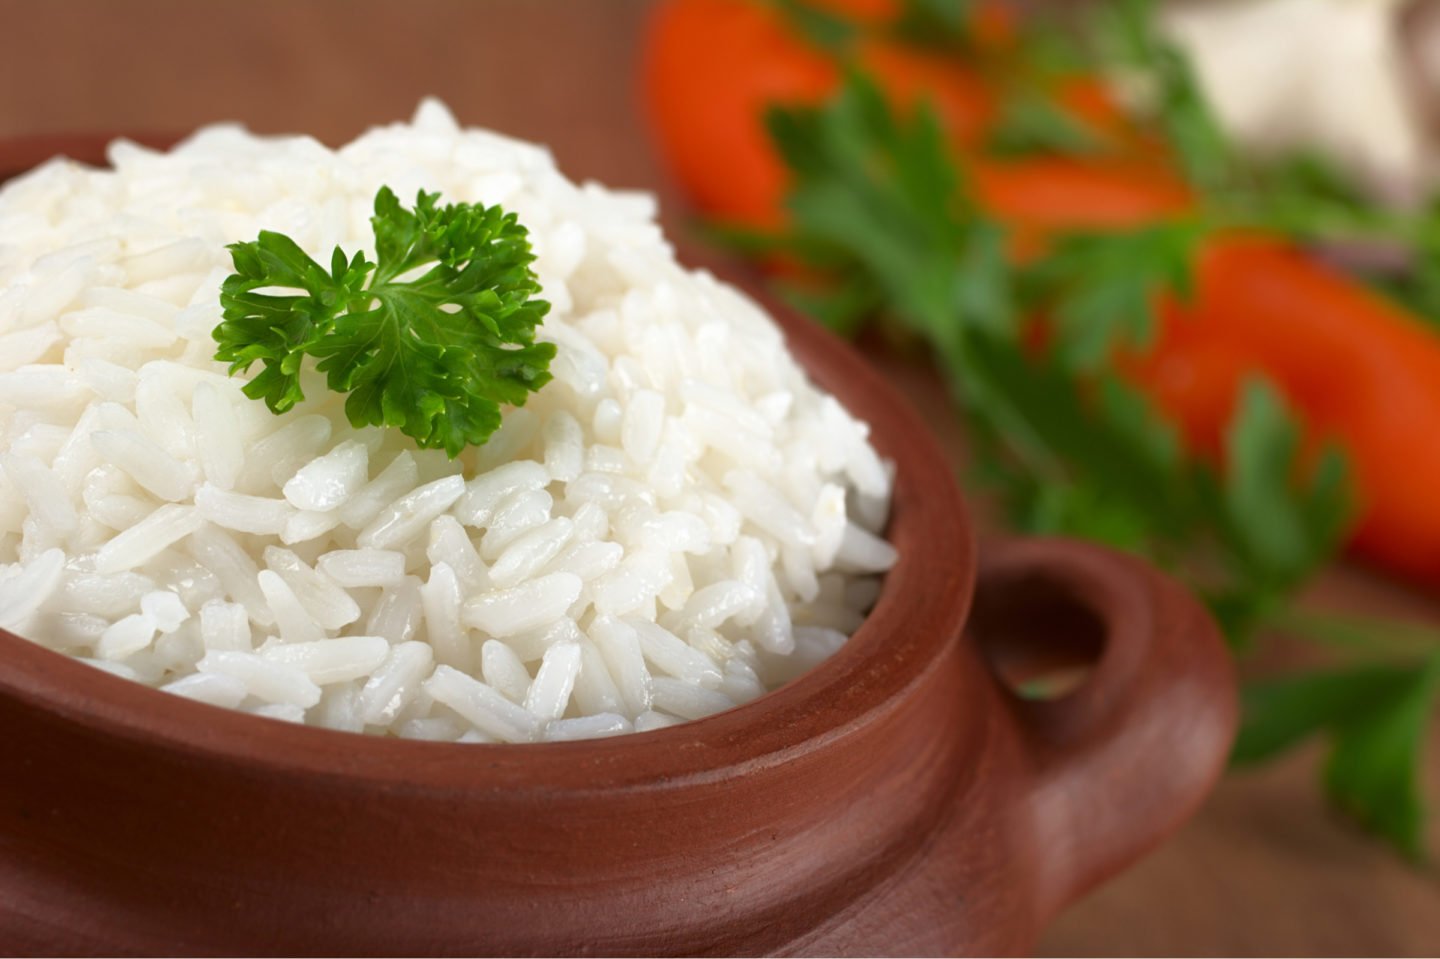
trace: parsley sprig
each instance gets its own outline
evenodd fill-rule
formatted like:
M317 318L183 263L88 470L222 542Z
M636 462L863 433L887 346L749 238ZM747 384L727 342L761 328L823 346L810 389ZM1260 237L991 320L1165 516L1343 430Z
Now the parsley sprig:
M780 235L721 230L722 237L750 252L781 253L807 268L781 290L803 309L847 335L876 322L896 341L922 341L950 385L973 441L973 474L1020 530L1081 536L1147 555L1188 581L1210 604L1238 652L1272 630L1324 644L1339 630L1352 640L1349 659L1331 667L1248 683L1236 763L1256 762L1317 734L1331 741L1324 786L1335 803L1409 855L1419 855L1424 818L1418 786L1422 736L1440 693L1440 643L1432 632L1397 652L1384 641L1396 624L1337 622L1301 606L1298 591L1337 554L1352 511L1346 464L1338 449L1302 456L1299 423L1277 390L1258 376L1244 386L1228 430L1223 468L1187 451L1178 434L1110 364L1118 349L1144 353L1153 336L1162 299L1188 296L1197 245L1215 230L1262 227L1301 240L1326 240L1354 232L1422 236L1421 218L1392 223L1348 190L1321 163L1291 161L1262 169L1241 162L1216 126L1182 56L1157 36L1141 4L1121 2L1110 24L1156 92L1158 135L1176 151L1196 193L1225 197L1182 219L1128 231L1062 234L1038 257L1017 265L1006 255L1011 233L981 210L949 152L934 111L923 106L902 118L866 74L849 68L843 88L821 107L775 106L766 117L770 133L791 174L788 227ZM1047 128L1048 116L1034 110L1013 119L1005 152L1091 150L1091 138ZM1026 336L1036 315L1046 317L1048 341L1042 350ZM1433 295L1440 282L1410 285Z
M556 347L535 341L535 330L549 310L530 265L534 259L525 227L498 206L464 204L438 205L439 194L420 192L413 210L406 210L388 187L380 188L374 204L375 263L359 251L350 256L336 247L328 271L284 234L262 230L256 240L230 245L235 272L221 286L222 323L215 329L216 359L229 364L232 376L260 362L262 369L243 389L278 415L302 401L301 369L312 358L331 391L346 394L345 413L353 426L395 426L425 448L443 448L453 459L467 446L483 444L501 424L501 404L521 405L551 378L548 368Z
M1104 367L1119 346L1143 348L1154 334L1156 301L1164 294L1187 295L1199 227L1189 222L1161 224L1132 232L1069 234L1036 259L1016 266L1006 254L1008 230L979 209L946 150L935 116L923 109L907 121L895 115L872 80L853 70L840 94L824 107L776 108L769 115L769 128L795 179L788 200L792 227L777 243L813 269L837 278L839 286L799 289L799 303L841 329L853 331L866 313L897 325L931 346L978 438L980 473L1022 529L1080 535L1181 563L1239 636L1333 555L1348 514L1343 460L1333 449L1308 466L1300 460L1298 425L1274 389L1257 379L1243 393L1229 436L1226 470L1185 454L1177 431L1154 414L1147 399ZM1026 349L1026 326L1037 314L1050 317L1051 341L1045 351Z

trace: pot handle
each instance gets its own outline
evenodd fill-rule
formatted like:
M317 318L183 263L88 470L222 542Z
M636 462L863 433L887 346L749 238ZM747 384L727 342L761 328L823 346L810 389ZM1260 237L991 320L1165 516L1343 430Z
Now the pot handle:
M1083 686L1055 700L1024 698L1000 683L1032 765L1031 811L1039 861L1040 908L1046 917L1129 864L1178 828L1198 807L1224 768L1238 720L1232 663L1216 626L1201 604L1177 584L1134 557L1088 543L1055 539L1028 539L999 543L984 551L970 634L990 649L992 664L1007 645L1048 652L1104 644Z

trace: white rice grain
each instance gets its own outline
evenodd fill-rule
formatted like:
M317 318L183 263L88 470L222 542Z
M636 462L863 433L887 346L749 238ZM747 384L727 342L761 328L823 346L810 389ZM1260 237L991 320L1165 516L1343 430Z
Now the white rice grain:
M140 602L141 612L150 617L158 631L165 634L173 633L192 616L181 599L175 592L168 590L154 590L141 597Z
M544 731L544 740L549 741L575 741L606 737L634 731L634 726L623 716L605 711L582 717L569 719L557 719L547 724Z
M200 381L194 388L192 399L192 412L196 433L196 450L205 481L216 488L228 491L233 489L241 473L245 460L243 440L234 406L214 384Z
M267 647L259 653L267 662L291 666L299 669L315 683L322 686L368 676L384 661L390 650L390 645L384 638L371 636L354 636L306 642L289 642Z
M50 321L29 329L24 329L0 335L0 372L9 372L26 365L36 363L43 359L50 349L62 340L62 333L54 322Z
M252 715L294 724L300 724L304 722L306 714L305 708L298 704L290 703L266 703L252 708L248 710Z
M657 550L640 550L632 553L618 568L599 577L595 584L595 606L600 612L612 615L626 615L640 608L655 598L673 578L668 555Z
M514 703L524 703L532 678L512 647L501 641L491 639L483 644L481 652L481 672L484 680Z
M307 722L313 716L316 723L326 728L344 732L362 732L366 724L360 713L359 686L353 680L327 684L322 693L321 701L313 712L306 717Z
M625 454L633 463L645 465L652 461L660 442L665 416L665 397L654 390L638 390L631 397L623 416L620 439Z
M550 519L553 500L549 493L543 490L522 490L512 494L503 501L490 519L486 532L480 542L479 550L482 560L494 561L511 542L527 531L542 525Z
M393 502L406 491L412 489L418 480L419 472L412 454L408 451L402 451L376 476L338 510L343 523L353 529L359 529L368 525L386 505Z
M546 650L540 667L525 696L524 707L529 713L544 721L558 720L565 712L581 669L582 653L580 645L574 642L559 642Z
M565 517L556 517L514 539L497 558L488 571L490 581L496 588L507 588L529 579L537 573L565 547L573 534L573 522Z
M678 616L677 624L681 631L695 627L715 629L731 618L746 614L757 615L763 607L764 595L749 584L736 580L721 580L701 588L692 594Z
M161 691L211 705L232 709L237 708L248 694L247 686L236 677L220 673L193 673L158 687Z
M287 545L300 545L319 539L341 525L340 517L334 512L301 511L291 512L279 534L281 542Z
M245 466L238 484L241 489L253 493L267 492L282 487L302 465L316 457L328 442L332 434L332 424L323 416L309 414L290 419L256 442L249 450Z
M253 639L245 607L237 603L231 603L217 600L205 604L200 611L200 624L203 644L208 649L220 651L251 651Z
M44 528L53 531L53 535L62 536L75 530L79 521L74 505L51 468L33 456L13 453L0 453L0 466L11 483L25 499L32 514Z
M550 481L550 476L542 464L527 460L505 464L470 481L454 512L457 519L465 525L480 528L488 527L492 517L502 502L516 493L538 491Z
M444 704L469 721L481 731L503 742L529 742L537 738L541 730L540 722L523 708L511 702L492 688L451 667L440 665L424 684L424 689L436 701Z
M425 530L434 519L449 509L465 493L465 480L459 475L442 478L413 490L381 510L356 538L359 548L384 549L405 544Z
M847 523L834 560L837 565L855 573L877 573L887 571L897 559L897 552L892 545L853 523Z
M295 510L285 500L255 496L224 490L207 483L201 486L194 494L195 507L203 518L222 528L237 532L261 535L276 535L282 531Z
M0 575L0 629L21 630L61 586L66 558L63 549L53 548L44 552L23 567L7 571L5 575Z
M678 637L656 623L645 619L631 618L625 621L636 632L642 653L647 661L665 673L688 684L710 688L718 687L723 676L716 664L703 653L691 647Z
M188 465L181 463L158 445L139 432L131 430L100 430L91 434L92 443L103 458L123 470L143 488L162 501L177 502L190 498L195 491L195 478Z
M493 637L504 637L542 626L561 617L579 596L582 584L579 578L570 573L551 573L510 589L487 592L465 602L461 616L465 623Z
M324 631L305 608L287 582L273 570L267 569L258 572L257 581L269 609L273 612L280 635L287 643L301 643L314 642L324 638Z
M214 650L207 653L199 662L197 668L202 673L211 673L231 677L244 684L247 694L270 704L287 704L306 709L319 702L321 690L302 670L292 665L273 662L254 652Z
M367 550L336 550L320 556L317 561L318 571L340 586L346 588L387 587L400 584L405 578L406 558L403 553L397 551Z
M83 378L71 370L52 364L33 364L0 374L0 404L19 409L33 409L48 415L59 416L74 412L93 397L93 391Z
M265 549L263 556L267 567L283 579L310 616L322 629L339 630L360 619L361 611L355 599L333 581L309 566L292 551L272 546Z
M468 634L460 619L463 591L455 573L446 563L437 563L431 567L429 580L419 588L428 642L433 648L437 661L465 671L471 668L471 652Z
M445 716L411 719L402 722L397 726L395 732L400 738L438 742L455 742L464 734L463 728L457 721Z
M736 704L719 691L697 686L683 680L657 676L653 681L654 702L656 709L690 720L700 719L732 708Z
M786 545L809 548L815 544L817 535L806 518L773 487L749 471L737 470L726 474L724 484L734 498L734 504L744 518Z
M566 641L581 642L585 636L574 619L565 616L546 626L516 634L505 639L505 645L514 652L517 658L524 663L536 662L542 658L545 651L558 642Z
M131 610L138 610L140 598L155 588L155 581L141 574L132 572L105 574L73 572L64 576L60 587L59 604L73 612L98 615L113 621Z
M679 724L682 720L664 713L651 710L643 713L635 719L633 727L636 732L643 732L670 727Z
M577 706L584 715L622 712L626 706L597 646L586 638L579 642L582 654L579 674L576 679L573 694Z
M429 644L418 642L406 642L391 647L382 663L373 671L360 692L358 707L363 721L368 725L386 727L391 726L403 710L408 707L420 690L421 683L431 671L433 663L433 652Z
M146 613L136 613L122 618L104 631L96 648L96 655L102 659L117 660L123 659L149 646L155 637L157 626L154 617Z
M635 716L649 709L652 701L651 680L636 630L628 624L612 617L597 616L591 626L590 635L602 657L630 715Z
M197 531L204 521L195 507L167 503L139 522L114 537L96 553L95 568L100 574L122 572L142 565L175 543Z
M301 467L283 486L283 496L296 509L307 511L326 512L344 505L368 480L368 450L364 443L354 440L347 440L337 445L333 450Z
M586 583L616 568L624 557L624 547L616 542L592 542L575 544L556 558L545 570L549 572L561 572L573 574Z
M562 410L551 416L542 428L544 447L544 467L549 479L561 482L567 482L578 477L583 467L584 457L583 430L572 414Z
M421 581L415 576L407 576L399 583L385 589L375 605L367 622L365 630L367 634L383 636L393 644L407 642L415 638L423 621L423 609L420 589Z
M226 595L242 605L251 621L262 627L274 626L275 618L258 584L259 570L254 558L241 547L232 537L216 527L201 523L190 537L189 543L190 551L197 561L214 573L223 585Z
M468 594L489 588L490 580L486 567L469 535L459 521L452 515L441 515L432 522L426 556L432 564L443 562L450 566Z

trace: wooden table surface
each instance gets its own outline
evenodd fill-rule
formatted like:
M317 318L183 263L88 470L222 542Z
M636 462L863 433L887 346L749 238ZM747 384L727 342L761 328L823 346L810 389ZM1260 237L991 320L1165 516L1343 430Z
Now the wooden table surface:
M261 131L303 131L337 144L372 124L406 118L423 94L445 98L461 120L550 143L565 170L615 186L661 189L672 222L679 222L647 140L637 102L636 64L648 0L251 0L229 4L158 0L0 0L0 136L69 131L186 130L208 122L238 119ZM1162 849L1061 916L1041 941L1042 953L1096 955L1415 955L1440 953L1440 871L1406 865L1326 811L1314 786L1317 756L1312 749L1257 772L1229 776L1197 818ZM1440 623L1440 606L1356 570L1341 570L1315 588L1324 601L1350 608L1402 612ZM964 444L938 381L912 362L881 357L888 373L928 415L959 463ZM1440 751L1432 747L1427 770L1430 797L1440 796ZM1432 828L1432 862L1440 859Z

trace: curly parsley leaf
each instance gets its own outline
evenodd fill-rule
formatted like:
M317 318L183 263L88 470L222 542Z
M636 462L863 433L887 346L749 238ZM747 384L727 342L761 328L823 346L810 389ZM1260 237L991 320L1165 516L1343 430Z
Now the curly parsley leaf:
M1440 692L1440 653L1417 662L1369 663L1250 682L1243 691L1244 721L1232 753L1232 763L1243 766L1262 762L1316 735L1328 735L1332 750L1324 770L1325 789L1335 803L1411 857L1420 856L1425 811L1419 785L1425 735Z
M1350 506L1346 465L1337 448L1326 447L1307 477L1296 477L1294 466L1300 456L1300 429L1276 392L1258 378L1242 386L1238 410L1227 436L1224 515L1228 521L1228 536L1237 556L1256 585L1283 591L1293 589L1336 551L1352 513Z
M413 210L406 210L387 186L376 194L373 223L377 262L335 248L328 271L285 235L263 230L256 240L230 245L235 272L221 286L222 323L214 330L218 361L229 363L232 376L259 362L263 368L243 389L278 415L305 399L299 379L303 362L313 357L330 390L347 395L344 411L352 425L395 426L425 448L443 448L453 459L468 445L482 445L501 423L501 404L519 405L551 379L547 368L556 351L552 344L535 342L535 330L549 310L530 265L534 260L526 229L500 207L466 204L438 205L439 194L420 192Z
M836 53L847 51L859 32L858 27L845 17L802 0L770 0L770 4L775 8L797 34L820 49Z
M1098 6L1095 16L1095 44L1100 61L1119 66L1147 114L1160 131L1191 183L1205 190L1226 187L1233 167L1233 152L1184 54L1162 34L1157 22L1155 0L1118 0Z
M966 325L988 326L992 331L1009 330L1013 324L1002 231L975 215L946 149L940 124L933 111L922 107L907 124L894 114L877 85L866 75L851 69L838 96L821 107L771 108L766 117L771 137L795 177L787 201L794 226L776 245L832 277L843 278L841 301L831 307L819 306L812 293L806 301L824 317L838 318L840 328L853 327L857 306L879 301L952 352L962 350Z
M1002 158L1040 154L1055 154L1073 156L1092 156L1102 154L1109 148L1107 142L1095 129L1036 90L1022 89L1004 100L994 126L987 138L986 149L991 154Z
M963 374L967 385L961 399L976 430L981 463L989 468L987 486L997 493L1016 525L1032 532L1081 536L1143 553L1162 549L1161 543L1184 534L1196 509L1193 486L1185 483L1174 429L1156 419L1136 391L1116 379L1085 384L1052 355L1030 356L1016 344L977 334L972 340Z
M1366 665L1356 668L1345 668L1278 677L1250 682L1242 691L1244 721L1232 750L1231 763L1240 766L1260 763L1282 753L1312 736L1383 704L1393 693L1397 677L1402 678L1406 671L1387 665Z
M974 0L903 0L895 25L895 33L899 38L915 45L937 47L963 47L970 42Z
M1141 348L1151 346L1157 307L1165 296L1189 297L1193 287L1192 268L1203 232L1199 225L1188 221L1150 225L1129 231L1071 233L1061 236L1045 256L1021 270L1021 282L1027 285L1031 301L1045 307L1060 333L1059 345L1063 358L1077 370L1095 370L1113 357L1116 347Z
M1388 694L1376 702L1373 708L1342 719L1333 731L1333 748L1324 772L1325 787L1333 802L1368 828L1381 835L1410 857L1418 859L1422 855L1425 809L1420 784L1425 736L1440 695L1440 653L1418 668L1412 665L1396 667Z

